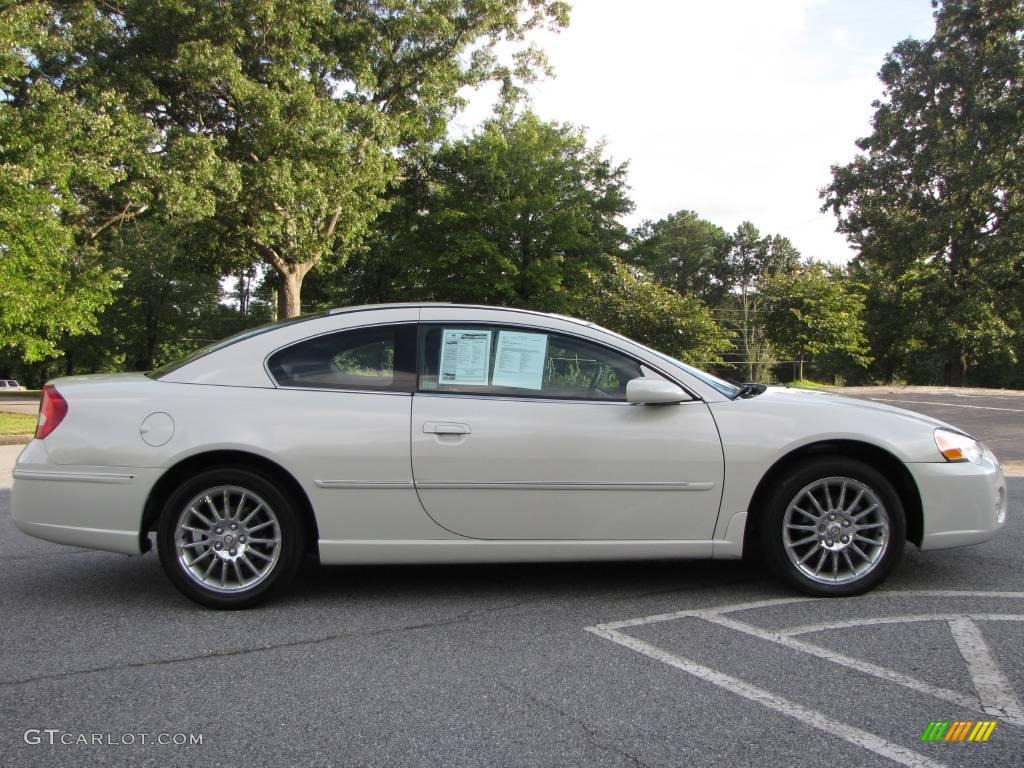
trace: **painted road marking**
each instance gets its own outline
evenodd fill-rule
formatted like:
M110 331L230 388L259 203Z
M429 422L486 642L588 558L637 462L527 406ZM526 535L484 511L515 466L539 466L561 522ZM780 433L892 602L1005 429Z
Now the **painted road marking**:
M1024 614L962 613L934 613L903 617L893 616L853 619L771 630L741 621L727 615L745 611L815 601L819 598L796 597L763 600L710 608L682 610L586 627L587 631L676 668L754 702L906 766L935 766L941 764L929 757L876 735L835 720L823 713L791 701L782 696L686 658L671 653L621 631L634 627L686 618L696 618L849 668L956 705L997 716L1014 725L1024 726L1024 709L995 659L978 626L983 621L1024 621ZM969 673L976 697L939 687L893 670L797 639L797 635L836 629L886 624L912 623L923 621L943 621L948 625ZM923 597L1024 599L1024 592L937 590L905 591L875 591L856 600Z
M739 696L859 747L866 749L900 764L914 768L944 768L945 764L920 753L848 724L831 718L822 713L726 674L663 650L646 642L612 629L589 627L588 631L656 660L679 669Z
M1024 409L1019 409L985 406L930 401L910 400L879 398L868 398L874 401L893 403L914 404L926 404L961 408L1003 411L1018 413L1024 413Z
M619 629L688 617L701 617L707 614L719 615L790 604L820 601L815 596L767 599L712 608L691 609L602 624L599 626L614 629ZM876 590L855 599L862 601L879 598L963 597L1009 599L1024 599L1024 592L974 591L952 590Z
M1011 621L1024 623L1024 614L981 614L977 613L963 614L924 614L907 617L899 616L879 617L868 620L857 619L798 626L777 631L778 635L789 636L862 626L868 623L873 624L896 624L935 621L946 621L963 616L975 621Z
M943 392L945 393L924 393L927 394L942 394L960 398L975 398L996 399L1021 400L1021 394L995 394L990 392L980 393Z
M988 714L1002 717L1019 724L1024 723L1024 711L1009 682L996 662L976 623L970 617L962 616L947 621L962 656L967 664L969 673L983 709Z
M852 669L962 707L978 710L983 708L981 698L933 685L880 665L850 657L830 649L815 645L719 615L702 616L705 620L736 631ZM1024 725L1024 719L1020 724Z

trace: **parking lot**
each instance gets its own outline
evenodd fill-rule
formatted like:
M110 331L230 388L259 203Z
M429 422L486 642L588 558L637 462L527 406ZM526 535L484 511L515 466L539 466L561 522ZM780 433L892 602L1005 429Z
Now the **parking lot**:
M901 567L875 593L843 600L806 600L765 576L758 566L737 562L306 568L291 593L259 609L237 613L209 612L185 600L167 582L153 553L140 559L53 545L24 536L10 523L10 471L18 446L0 447L0 765L447 766L659 766L1018 765L1024 740L1024 475L1009 478L1010 518L1000 537L976 548L923 553L909 546ZM1010 467L1024 460L1024 397L880 392L862 395L936 416L983 437ZM931 721L997 722L987 741L921 741L922 734Z

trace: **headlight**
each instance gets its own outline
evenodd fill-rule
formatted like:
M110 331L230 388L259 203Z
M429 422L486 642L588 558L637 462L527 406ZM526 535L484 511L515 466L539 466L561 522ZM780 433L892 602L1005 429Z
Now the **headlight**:
M988 452L982 444L970 437L963 434L940 428L935 430L934 435L936 445L939 451L946 460L952 462L963 462L968 461L980 465Z

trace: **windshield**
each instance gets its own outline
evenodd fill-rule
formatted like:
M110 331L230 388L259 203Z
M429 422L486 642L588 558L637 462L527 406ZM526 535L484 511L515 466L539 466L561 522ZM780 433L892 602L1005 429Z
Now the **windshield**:
M324 312L276 321L245 330L207 346L202 347L193 352L146 373L149 378L158 379L182 367L213 352L242 341L285 326L326 316L328 313Z
M623 340L683 370L687 373L730 399L734 399L740 393L740 388L726 381L704 371L682 362L670 356L613 331L594 324L590 325Z
M713 375L689 365L658 351L645 347L648 351L686 371L688 373L727 397L731 399L735 398L738 394L740 389L734 385Z

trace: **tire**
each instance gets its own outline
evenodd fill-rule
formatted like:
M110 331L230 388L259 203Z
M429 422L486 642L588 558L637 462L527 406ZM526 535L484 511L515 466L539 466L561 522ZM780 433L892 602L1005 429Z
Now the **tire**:
M769 565L786 581L804 593L815 596L851 596L866 592L881 582L901 559L906 537L905 513L901 502L891 483L877 470L858 460L841 457L821 457L801 464L784 477L772 495L760 528L761 549Z
M249 470L235 467L211 468L185 481L168 497L159 519L157 534L159 557L167 576L178 590L197 603L215 609L239 609L253 606L285 587L293 578L301 562L305 530L294 501L271 482Z

